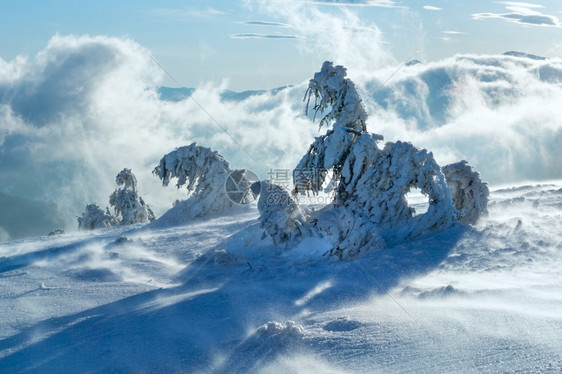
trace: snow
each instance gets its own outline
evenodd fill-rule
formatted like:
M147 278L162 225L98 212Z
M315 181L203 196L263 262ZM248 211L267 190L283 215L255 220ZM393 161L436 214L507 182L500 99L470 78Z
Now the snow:
M545 183L490 187L488 217L483 217L473 226L460 224L380 248L352 260L340 261L334 256L321 256L332 246L328 237L308 237L292 248L277 247L269 238L263 239L256 204L240 206L221 216L191 220L189 224L172 227L154 227L144 224L25 239L0 243L0 372L182 372L205 373L410 372L560 372L562 368L562 285L559 272L562 265L562 180Z

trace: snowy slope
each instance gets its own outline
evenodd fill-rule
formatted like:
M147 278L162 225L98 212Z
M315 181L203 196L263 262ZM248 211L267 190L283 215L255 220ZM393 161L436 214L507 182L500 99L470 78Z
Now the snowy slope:
M255 206L242 207L225 216L195 221L189 226L148 230L144 225L0 243L0 372L200 372L327 373L400 372L560 372L562 368L562 223L562 181L492 189L489 208L490 217L475 227L460 226L345 262L322 256L329 247L321 238L309 239L292 249L275 248L268 239L262 240Z

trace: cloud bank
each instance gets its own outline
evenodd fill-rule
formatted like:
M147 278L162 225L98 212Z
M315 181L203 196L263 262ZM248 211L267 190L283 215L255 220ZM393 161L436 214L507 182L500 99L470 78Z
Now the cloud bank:
M177 147L196 142L219 151L237 168L248 167L267 180L270 169L292 169L317 135L317 125L304 115L303 98L307 82L297 86L253 95L245 94L236 100L229 99L227 84L199 86L192 92L195 100L164 101L159 98L158 89L164 74L143 47L129 39L70 35L53 37L45 48L35 56L0 62L0 193L3 197L38 202L52 210L53 222L63 220L69 230L76 227L75 219L89 202L107 205L109 195L113 192L115 175L125 167L132 168L138 180L140 193L159 215L169 208L174 200L186 196L170 187L164 189L150 173L162 156ZM433 151L438 162L444 164L464 159L474 166L492 183L505 183L527 179L562 179L560 148L562 140L562 60L535 60L519 56L458 56L426 65L418 64L404 67L382 88L381 83L394 73L395 67L381 68L390 57L368 35L378 35L376 29L357 31L349 28L357 25L355 15L346 13L345 19L330 18L312 9L305 9L302 14L294 13L290 21L308 38L302 44L346 67L360 88L370 115L369 128L389 140L405 140ZM324 38L322 32L331 26L344 32ZM14 233L2 227L2 238L14 237ZM315 29L308 16L319 22ZM320 65L309 72L311 77ZM212 119L197 103L212 115Z
M558 104L562 98L562 60L539 60L521 56L493 56L462 55L426 65L417 64L405 68L396 79L377 91L369 103L372 131L384 134L389 140L400 139L411 141L434 152L438 161L443 165L464 158L479 170L485 179L493 183L506 183L522 180L562 179L562 156L559 150L562 139L562 110ZM366 87L366 92L372 92L378 87L377 83L369 82Z
M219 151L237 167L249 167L265 175L269 167L291 167L314 134L314 126L310 126L301 109L302 90L276 92L254 97L241 102L223 101L221 94L228 86L201 86L192 95L235 138L236 142L192 100L169 102L159 100L157 89L164 74L144 48L129 39L70 35L52 37L45 49L32 58L18 58L8 62L0 60L1 79L0 84L0 193L10 196L56 204L57 209L50 214L64 219L68 228L76 227L75 218L83 211L85 204L95 202L105 207L113 190L115 175L124 167L131 168L137 177L141 195L161 215L176 198L183 198L185 194L162 188L151 172L161 157L175 148L195 141ZM237 141L254 156L252 160L238 147Z

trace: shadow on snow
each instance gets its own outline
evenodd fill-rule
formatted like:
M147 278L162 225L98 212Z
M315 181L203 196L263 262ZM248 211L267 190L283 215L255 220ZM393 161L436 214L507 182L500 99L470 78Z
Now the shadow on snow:
M290 250L272 255L257 255L255 251L223 264L215 255L217 250L233 248L242 236L250 234L245 228L213 247L176 275L181 285L169 288L152 290L71 315L47 319L0 341L0 372L58 372L77 367L81 372L130 372L147 371L178 372L183 371L244 372L266 365L288 350L306 348L296 340L286 336L262 338L254 334L257 327L272 320L282 322L293 319L306 327L303 317L355 303L377 294L382 297L402 280L429 272L441 263L458 241L470 228L459 224L454 228L376 252L368 253L355 260L344 262L321 256L294 258ZM54 255L62 255L79 243L12 258L4 262L1 271L29 265L35 260Z

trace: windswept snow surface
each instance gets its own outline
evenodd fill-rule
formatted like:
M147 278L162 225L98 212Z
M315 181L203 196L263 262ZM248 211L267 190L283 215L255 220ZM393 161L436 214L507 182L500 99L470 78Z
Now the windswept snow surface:
M256 205L239 207L225 216L196 220L185 226L155 229L139 225L1 243L0 253L0 373L32 372L106 372L281 373L448 372L463 373L510 372L558 372L562 371L562 180L549 183L490 189L489 216L474 226L460 225L365 255L348 262L321 255L330 249L329 243L322 238L307 239L292 249L275 247L269 237L262 240Z

